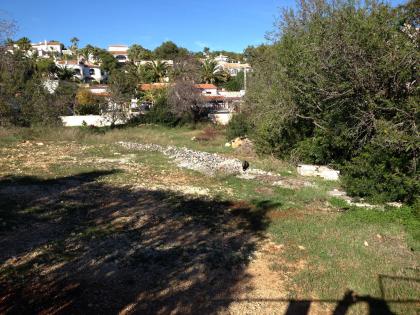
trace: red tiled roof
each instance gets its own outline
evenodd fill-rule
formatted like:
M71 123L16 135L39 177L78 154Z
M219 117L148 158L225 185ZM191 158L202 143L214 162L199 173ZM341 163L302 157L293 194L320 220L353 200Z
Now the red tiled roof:
M140 84L138 87L138 89L142 91L146 91L158 89L163 89L168 87L171 85L168 83L152 83L150 84Z
M195 87L199 89L217 89L217 87L213 84L195 84Z
M221 101L225 100L225 97L222 95L203 95L204 99L208 100L217 101Z
M76 60L61 60L57 62L58 64L63 65L77 65L80 63Z
M96 65L88 63L84 63L85 65L86 66L92 68L100 68L100 66L98 65Z

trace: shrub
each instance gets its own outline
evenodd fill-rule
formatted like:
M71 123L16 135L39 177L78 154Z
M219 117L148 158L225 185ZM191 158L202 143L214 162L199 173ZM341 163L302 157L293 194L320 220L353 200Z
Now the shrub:
M242 71L238 73L237 76L231 77L229 79L226 83L223 84L223 87L228 91L239 91L244 89L244 72Z
M99 115L100 113L100 105L98 104L94 104L94 103L92 104L76 104L75 109L75 113L77 113L79 115Z
M227 127L226 132L226 136L228 140L231 140L237 137L247 136L248 135L250 131L250 127L249 122L247 119L246 115L242 113L238 113L233 116Z
M403 150L397 149L382 148L374 145L369 145L358 155L345 164L342 168L342 182L346 190L349 194L367 198L378 202L389 201L399 201L411 203L418 202L420 194L420 172L413 167L412 161L412 157Z
M76 105L74 109L75 113L79 115L99 115L100 113L100 106L98 98L93 95L88 89L79 89L81 90L77 91L76 98Z
M167 102L167 96L166 91L159 91L154 96L154 102L153 106L151 106L150 110L145 113L138 116L132 118L129 123L131 124L148 123L153 124L157 124L174 127L179 123L179 119L173 113Z
M415 166L418 162L419 151L418 136L420 91L418 83L418 32L414 31L417 24L416 11L405 9L416 1L397 8L375 1L362 4L348 0L342 2L306 0L294 11L285 11L279 31L274 33L273 43L259 50L258 58L251 58L253 70L250 77L246 100L247 107L253 110L254 142L259 152L274 154L279 157L320 164L334 164L342 166L345 177L344 182L350 194L381 200L395 200L412 201L418 178Z

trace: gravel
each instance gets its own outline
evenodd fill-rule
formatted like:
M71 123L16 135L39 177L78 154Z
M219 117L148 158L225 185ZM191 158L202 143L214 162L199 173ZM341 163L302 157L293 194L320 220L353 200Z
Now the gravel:
M242 168L242 162L238 159L225 157L218 154L192 150L184 147L168 146L163 146L155 144L146 144L121 141L117 143L128 150L151 151L159 152L174 160L179 167L197 171L208 176L215 176L216 174L235 175L239 178L249 180L257 180L269 183L274 186L283 186L281 187L296 189L307 186L313 186L310 182L295 179L285 178L277 174L254 168L250 168L244 172Z
M145 144L129 142L122 142L117 142L126 149L144 151L154 151L159 152L172 159L173 159L178 166L184 168L197 171L206 175L213 176L221 172L225 174L239 174L243 173L242 168L242 162L237 159L226 158L217 154L191 150L184 147L168 146L163 146L155 144Z

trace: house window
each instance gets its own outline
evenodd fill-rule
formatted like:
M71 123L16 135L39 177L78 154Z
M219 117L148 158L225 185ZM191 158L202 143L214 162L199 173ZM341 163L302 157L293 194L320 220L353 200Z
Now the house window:
M206 91L206 94L211 94L211 91Z
M126 60L126 57L122 55L117 55L116 58L117 60L124 61Z
M74 72L76 75L80 75L81 73L80 69L76 68L75 70L74 68Z
M89 75L93 76L94 74L95 76L95 71L92 67L90 70L89 68Z

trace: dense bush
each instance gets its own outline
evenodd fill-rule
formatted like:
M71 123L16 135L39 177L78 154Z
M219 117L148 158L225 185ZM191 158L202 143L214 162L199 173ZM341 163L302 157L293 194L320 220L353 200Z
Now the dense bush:
M87 89L83 88L84 89L79 89L76 94L76 103L74 108L74 112L79 115L98 115L100 114L101 104L100 100L96 97Z
M353 194L384 200L398 200L413 201L418 177L417 167L420 150L418 140L419 110L418 61L420 57L418 46L419 35L416 6L410 5L394 9L385 4L373 1L363 4L352 1L310 1L302 1L296 12L289 11L284 14L278 31L273 37L273 43L258 50L258 57L252 59L254 71L251 77L246 102L255 114L249 117L255 128L254 136L257 149L261 152L271 153L280 157L315 163L334 164L343 170L345 187Z
M412 174L412 169L411 160L407 158L407 155L395 148L389 150L371 145L369 145L358 155L344 165L343 170L343 182L347 189L348 193L362 197L368 197L377 201L399 200L400 201L414 201L418 198L420 189L420 173Z
M16 51L12 54L0 48L0 125L12 125L21 126L40 125L61 124L59 116L68 112L68 109L73 107L75 92L75 84L70 82L60 81L57 89L53 92L47 88L48 82L49 72L55 69L48 63L42 66L33 59L28 57L22 52Z
M168 126L175 126L179 123L179 119L173 114L170 107L167 102L167 90L160 90L162 91L157 91L149 98L153 98L153 104L148 111L136 116L131 119L130 124L137 124L141 123L146 124L158 124Z
M247 136L250 132L251 128L250 130L249 122L245 114L241 113L238 113L233 116L227 127L226 132L226 136L228 140L231 140L237 137Z
M226 89L228 91L239 91L244 89L244 72L242 71L235 76L230 77L227 82L222 85L222 87Z

